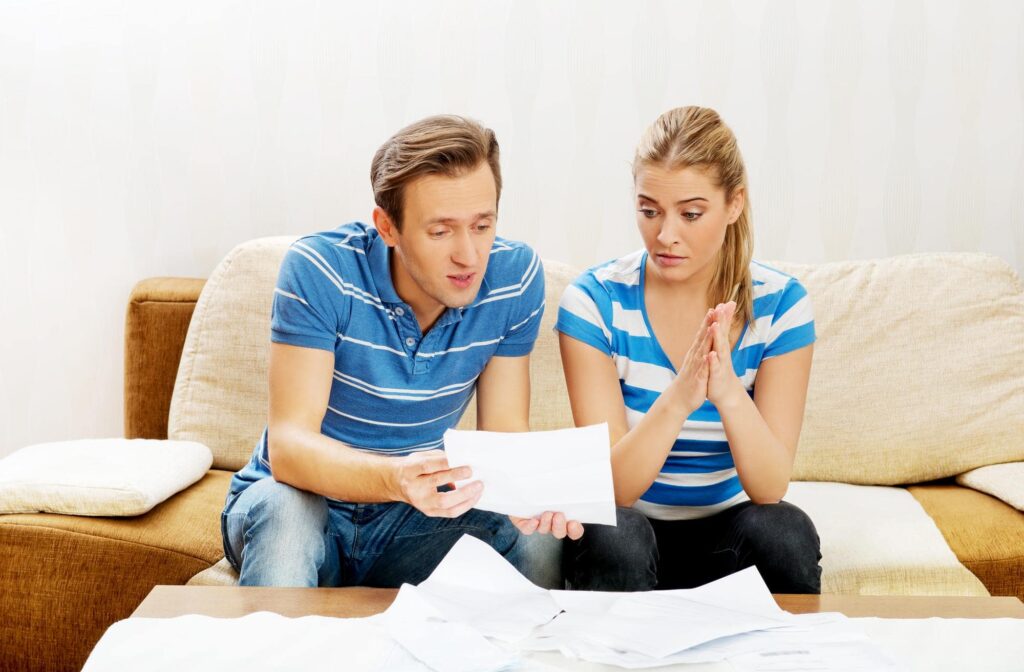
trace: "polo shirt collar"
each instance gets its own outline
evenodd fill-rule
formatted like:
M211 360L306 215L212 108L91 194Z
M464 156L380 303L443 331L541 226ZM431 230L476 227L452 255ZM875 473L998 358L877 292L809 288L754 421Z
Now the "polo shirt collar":
M378 296L383 303L396 304L404 303L395 290L390 272L390 249L378 232L370 243L366 254L371 273Z

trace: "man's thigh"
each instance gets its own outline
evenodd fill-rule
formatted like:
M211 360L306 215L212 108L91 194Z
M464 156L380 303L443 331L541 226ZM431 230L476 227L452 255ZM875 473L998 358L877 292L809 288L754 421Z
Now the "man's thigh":
M405 508L400 515L383 516L378 524L393 526L387 530L365 530L378 540L379 546L372 555L367 555L355 573L358 585L385 587L396 587L404 583L416 584L426 579L460 538L467 534L487 543L520 570L521 560L520 533L505 515L473 509L457 518L440 518L430 517L405 504L395 504Z

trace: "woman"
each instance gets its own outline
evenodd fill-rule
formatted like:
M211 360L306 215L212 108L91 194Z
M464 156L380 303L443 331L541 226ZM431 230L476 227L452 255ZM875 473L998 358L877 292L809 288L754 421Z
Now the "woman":
M811 308L804 287L794 278L752 260L752 229L745 168L733 134L714 110L688 106L667 111L645 132L633 162L637 225L646 248L588 270L564 291L556 325L574 420L578 426L608 422L619 525L589 527L583 538L567 545L563 563L567 583L572 589L633 590L692 587L755 564L773 593L820 593L819 541L813 523L800 509L781 500L787 490L801 426L815 335Z

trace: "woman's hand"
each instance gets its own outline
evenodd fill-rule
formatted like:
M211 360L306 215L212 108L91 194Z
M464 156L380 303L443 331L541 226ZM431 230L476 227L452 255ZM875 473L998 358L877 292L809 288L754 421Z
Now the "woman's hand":
M669 388L673 399L684 414L684 419L703 404L708 395L709 362L707 358L712 349L713 333L710 328L715 319L715 311L709 310L699 328L676 376Z
M729 404L741 394L746 394L746 390L736 375L733 367L729 340L736 304L732 301L726 304L720 304L711 312L714 316L713 321L708 330L712 344L711 350L705 355L708 372L707 399L718 408Z

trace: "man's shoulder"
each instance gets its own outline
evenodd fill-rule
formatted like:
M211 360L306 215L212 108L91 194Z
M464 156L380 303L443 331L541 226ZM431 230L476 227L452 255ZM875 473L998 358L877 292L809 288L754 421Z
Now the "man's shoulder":
M484 287L492 291L516 286L527 287L538 274L543 280L543 267L539 256L533 248L522 242L496 237L489 254L488 264L484 279Z
M329 268L337 272L350 271L354 268L365 265L367 251L378 236L374 228L359 222L351 222L333 229L304 235L293 242L289 251L307 258L311 263L311 270L317 266Z

